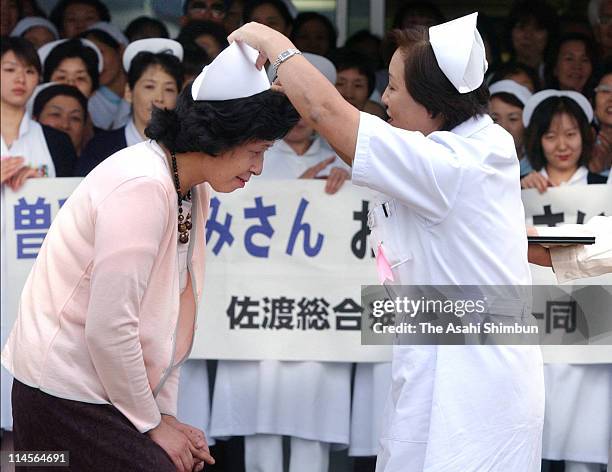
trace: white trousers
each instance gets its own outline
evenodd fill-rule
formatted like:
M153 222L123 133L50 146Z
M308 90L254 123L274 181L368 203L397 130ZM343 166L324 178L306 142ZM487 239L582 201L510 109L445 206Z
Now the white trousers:
M282 435L256 434L245 436L245 472L283 472L283 454ZM328 472L330 444L323 442L290 437L290 449L289 472Z

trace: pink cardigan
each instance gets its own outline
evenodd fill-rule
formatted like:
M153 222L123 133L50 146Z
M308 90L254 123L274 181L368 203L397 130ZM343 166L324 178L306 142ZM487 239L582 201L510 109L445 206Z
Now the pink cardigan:
M146 432L160 423L161 413L176 415L179 365L188 357L193 340L197 307L203 284L205 247L204 230L209 201L208 184L202 184L192 189L192 215L191 246L188 260L189 274L187 288L180 294L177 255L177 196L163 150L153 140L126 148L107 159L84 179L58 213L47 235L22 292L18 316L2 354L2 364L21 382L58 397L90 403L110 403L120 410L140 432Z

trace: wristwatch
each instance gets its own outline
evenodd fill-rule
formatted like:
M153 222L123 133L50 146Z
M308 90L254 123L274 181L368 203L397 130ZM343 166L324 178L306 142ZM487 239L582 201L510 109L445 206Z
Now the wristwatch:
M295 55L302 54L298 49L292 48L288 48L280 53L275 61L272 65L273 78L272 81L276 80L278 68L280 65L291 57Z

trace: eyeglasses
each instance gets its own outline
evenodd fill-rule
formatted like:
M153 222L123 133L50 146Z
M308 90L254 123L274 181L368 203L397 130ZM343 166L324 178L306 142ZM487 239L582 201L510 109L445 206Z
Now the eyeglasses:
M214 3L210 6L205 2L200 1L196 1L191 3L187 11L200 14L210 11L210 13L213 17L220 18L225 15L225 8L223 3Z
M612 86L606 85L600 85L593 90L597 93L611 93L612 91Z

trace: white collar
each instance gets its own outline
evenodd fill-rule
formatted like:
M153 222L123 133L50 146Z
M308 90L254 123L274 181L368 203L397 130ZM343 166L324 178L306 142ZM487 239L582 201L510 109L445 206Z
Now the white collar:
M565 182L561 183L561 185L566 185L585 184L587 183L588 169L584 166L580 166L574 173L570 178L570 179ZM544 166L539 172L543 176L548 179L548 175Z
M293 155L299 158L308 157L312 155L318 155L322 146L322 140L320 136L316 135L315 136L306 152L302 155L298 155L288 143L282 139L276 143L277 149L281 152Z
M20 123L18 131L18 138L14 141L20 141L30 130L30 123L32 120L28 113L25 112ZM9 153L10 149L2 136L2 153Z
M137 144L146 140L146 137L142 136L136 127L133 119L130 119L126 125L125 129L125 133L126 143L128 147Z
M456 126L456 127L451 130L452 133L457 134L464 137L469 137L475 134L493 123L493 121L489 115L478 115L480 116L473 117Z
M27 112L25 112L21 121L19 128L19 139L21 138L29 132L30 128L30 123L32 119Z

